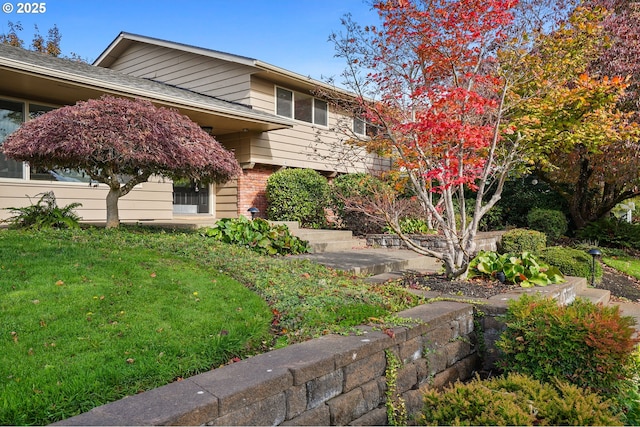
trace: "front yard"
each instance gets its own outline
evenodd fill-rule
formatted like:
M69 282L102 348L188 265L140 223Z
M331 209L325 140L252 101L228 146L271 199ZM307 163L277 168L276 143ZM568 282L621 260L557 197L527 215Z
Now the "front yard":
M95 406L231 362L237 358L330 332L348 331L351 326L366 323L371 318L382 319L392 313L417 303L417 298L389 285L368 286L347 275L330 270L307 261L262 257L244 248L219 243L196 234L129 229L116 230L91 229L79 230L31 232L0 230L0 379L0 425L47 424L88 410Z

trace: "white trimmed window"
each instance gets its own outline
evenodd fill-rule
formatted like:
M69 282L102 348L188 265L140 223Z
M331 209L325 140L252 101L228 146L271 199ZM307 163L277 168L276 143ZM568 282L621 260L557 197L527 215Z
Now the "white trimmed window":
M328 120L328 104L324 101L305 94L288 90L277 86L276 91L276 113L277 115L323 126L327 126Z

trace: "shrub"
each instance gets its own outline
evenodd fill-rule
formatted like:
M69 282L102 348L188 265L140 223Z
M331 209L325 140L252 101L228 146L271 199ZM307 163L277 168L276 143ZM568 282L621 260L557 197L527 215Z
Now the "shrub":
M510 254L504 254L500 255L494 252L488 252L482 251L470 262L469 269L469 277L486 276L495 278L499 278L499 274L502 274L504 281L519 285L526 288L536 286L546 286L550 284L561 283L564 279L560 271L556 268L539 261L535 256L527 252L518 255Z
M557 379L565 380L580 387L588 388L609 397L617 395L624 386L624 378L629 376L627 372L637 340L633 337L635 319L621 316L618 306L609 306L597 305L579 298L569 305L560 307L554 299L524 295L518 300L510 301L505 317L506 329L496 344L503 355L498 365L506 372L515 372L529 375L541 381L551 382Z
M266 186L266 195L268 206L267 215L270 220L293 221L299 221L302 226L313 228L321 228L326 225L325 209L328 205L329 186L327 180L319 173L310 169L284 169L273 174L268 178Z
M266 220L259 218L250 220L242 216L235 219L224 219L218 220L214 226L203 230L202 234L208 237L212 237L225 243L243 245L261 254L268 255L277 255L296 254L308 252L309 248L308 243L291 234L286 225L281 225L273 226Z
M345 206L344 200L347 199L368 197L372 195L374 187L384 185L378 179L366 173L354 173L337 176L333 181L330 187L330 196L332 208L340 220L342 227L352 231L355 235L362 235L380 233L384 230L381 225L367 216L363 213L348 210Z
M532 229L545 233L551 239L555 240L564 235L568 229L568 222L563 212L558 210L534 208L528 213L527 218L528 226Z
M58 207L54 193L51 191L35 195L41 197L36 203L26 207L18 208L13 207L7 208L14 216L5 221L9 222L11 228L33 229L38 230L48 228L78 228L80 217L72 211L83 204L79 203L72 203L62 208Z
M548 264L556 267L565 275L579 277L583 277L590 281L591 273L592 257L584 251L566 247L554 246L545 248L539 253L539 258ZM600 282L603 274L603 269L599 262L595 262L595 277L597 282Z
M426 425L602 425L622 425L621 421L612 413L607 402L596 394L561 381L551 384L542 383L525 375L511 374L503 377L497 377L484 381L477 378L467 383L458 382L449 386L441 392L434 390L426 390L424 396L424 405L419 423Z
M632 224L612 218L604 219L590 223L577 233L578 237L585 240L596 241L603 246L608 246L628 248L640 250L640 225L636 224Z
M506 182L502 193L502 197L498 204L502 208L503 214L503 223L520 228L528 226L527 219L527 215L531 209L556 209L568 214L568 210L566 200L555 191L550 188L549 185L532 176L522 179L517 179Z
M506 232L502 235L500 246L500 253L516 253L529 252L537 255L542 249L546 247L546 235L543 233L538 231L525 229L513 229Z
M418 218L405 217L399 220L400 229L403 234L433 234L436 232L434 230L430 229L427 223L424 219ZM387 233L394 233L393 229L389 226L385 226L383 230Z

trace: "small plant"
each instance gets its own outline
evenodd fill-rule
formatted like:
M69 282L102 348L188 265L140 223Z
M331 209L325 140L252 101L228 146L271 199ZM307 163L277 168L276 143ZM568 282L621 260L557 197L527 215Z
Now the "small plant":
M273 174L268 178L266 188L266 196L268 205L267 214L269 219L284 221L299 221L301 225L311 228L323 228L326 224L325 208L329 203L329 185L326 178L312 169L284 169Z
M554 299L524 295L518 300L510 301L505 317L506 329L496 344L503 354L498 365L507 372L515 372L530 375L537 380L551 382L558 379L568 381L578 386L590 389L609 397L617 395L624 383L634 350L638 341L633 336L635 331L633 318L621 316L618 306L607 306L597 305L585 300L577 299L570 305L560 306Z
M578 231L578 237L585 240L596 240L603 246L621 247L624 248L640 249L640 225L636 224L632 224L612 218L609 218L590 223L582 229Z
M500 246L500 253L513 253L530 252L536 254L540 252L546 245L547 236L543 233L538 231L525 229L513 229L506 232L502 235Z
M201 233L208 237L212 237L222 242L243 245L263 255L275 255L298 254L308 252L309 248L308 243L291 234L287 226L283 225L272 226L268 221L260 218L250 220L243 216L235 219L221 219L212 227L206 229Z
M32 229L39 230L49 228L78 228L80 217L73 212L74 209L83 205L80 203L72 203L63 207L58 207L54 193L50 191L44 193L40 193L35 196L41 196L39 200L34 204L29 196L27 196L32 204L30 206L18 208L14 207L7 208L14 216L6 220L10 225L11 228L22 229Z
M539 255L539 258L550 265L557 267L564 275L579 277L583 277L590 280L591 274L592 257L584 251L566 247L554 246L543 249ZM603 273L603 269L599 262L595 262L595 280L600 283Z
M562 381L544 383L525 375L511 374L505 377L497 377L484 381L477 378L467 383L458 382L449 386L441 392L434 390L427 390L424 395L425 404L419 422L424 425L622 425L622 421L612 413L607 402L596 394Z
M387 365L385 372L386 383L387 389L385 393L386 399L387 418L390 426L402 426L407 424L407 415L406 404L404 400L397 391L397 381L398 371L402 366L401 362L397 356L390 350L385 350Z
M434 230L430 229L427 223L424 219L407 217L400 219L399 224L403 234L433 234L436 232ZM390 226L384 226L384 233L394 233Z
M482 251L470 262L469 273L469 277L485 276L494 278L498 278L500 274L504 274L504 281L519 285L525 288L536 286L546 286L550 284L562 283L564 280L562 273L558 269L538 260L535 256L528 252L524 252L518 255L510 254L498 254L495 252L486 252Z
M528 213L527 218L528 224L531 229L545 233L551 240L556 240L565 234L568 229L568 222L564 213L558 210L548 209L541 209L537 208L532 210Z

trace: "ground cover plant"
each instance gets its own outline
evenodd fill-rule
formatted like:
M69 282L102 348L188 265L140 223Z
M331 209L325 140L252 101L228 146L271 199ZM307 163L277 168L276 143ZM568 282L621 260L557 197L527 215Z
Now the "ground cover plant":
M544 383L523 374L511 374L482 381L478 378L464 384L459 382L448 386L444 391L430 390L425 391L425 404L421 415L418 420L421 425L598 425L622 425L621 421L610 409L609 402L596 394L566 382Z
M203 237L197 232L165 232L160 230L125 229L53 230L43 232L0 230L0 411L0 425L47 424L88 410L95 406L227 363L231 359L330 332L339 332L416 304L417 298L390 285L364 286L349 275L336 272L307 261L260 256L246 248L222 243Z

